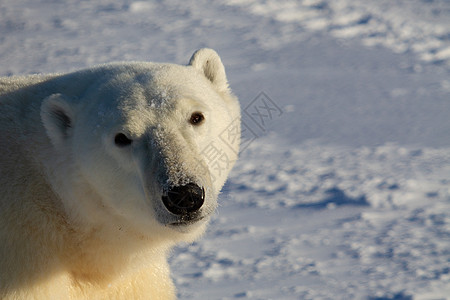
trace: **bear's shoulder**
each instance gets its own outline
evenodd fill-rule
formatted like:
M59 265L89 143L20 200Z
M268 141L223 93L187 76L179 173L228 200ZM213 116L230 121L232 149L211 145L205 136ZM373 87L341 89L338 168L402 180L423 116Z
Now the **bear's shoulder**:
M57 76L57 74L53 75L48 75L35 74L31 75L13 76L0 77L0 95L5 94L12 92L34 85L41 83Z

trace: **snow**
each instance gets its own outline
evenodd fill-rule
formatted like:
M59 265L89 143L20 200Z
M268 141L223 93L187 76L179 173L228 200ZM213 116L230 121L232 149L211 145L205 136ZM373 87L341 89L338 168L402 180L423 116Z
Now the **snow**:
M206 46L216 49L225 64L231 87L242 103L243 123L243 148L240 159L221 195L220 207L203 239L190 245L182 245L174 250L170 260L180 299L450 299L450 3L445 0L306 0L296 1L254 0L190 1L172 0L161 2L121 0L82 1L22 0L5 0L0 3L0 75L64 72L115 60L141 60L186 63L194 50Z

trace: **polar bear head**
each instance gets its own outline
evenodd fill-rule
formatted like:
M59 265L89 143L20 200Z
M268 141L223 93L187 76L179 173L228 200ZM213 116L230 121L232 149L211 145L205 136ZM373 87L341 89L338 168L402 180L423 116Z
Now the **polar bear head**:
M43 100L41 107L41 119L48 137L52 154L48 161L47 173L53 188L62 200L65 210L74 222L108 223L112 226L130 228L150 237L176 235L185 240L190 240L203 231L205 223L216 207L218 193L237 158L240 132L240 111L238 101L229 90L224 68L217 53L210 49L202 49L195 52L187 66L150 63L114 63L56 77L51 84L55 91Z

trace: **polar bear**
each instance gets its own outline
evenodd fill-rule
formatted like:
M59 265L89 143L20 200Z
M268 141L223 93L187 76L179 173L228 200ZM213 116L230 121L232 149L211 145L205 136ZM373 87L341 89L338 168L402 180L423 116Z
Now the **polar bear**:
M194 53L188 65L135 62L108 64L67 74L0 78L0 299L174 299L176 294L170 275L166 255L173 245L181 241L192 241L202 234L209 218L216 208L216 199L238 155L240 124L239 102L229 89L223 64L214 49L200 49Z

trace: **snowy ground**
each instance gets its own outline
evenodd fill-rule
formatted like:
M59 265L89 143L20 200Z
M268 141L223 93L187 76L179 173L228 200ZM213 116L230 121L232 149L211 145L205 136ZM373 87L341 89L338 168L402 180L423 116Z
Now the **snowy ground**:
M243 151L220 200L221 206L204 238L199 242L177 248L170 259L180 299L450 299L450 2L445 0L321 0L279 1L272 0L166 1L1 0L0 5L0 75L25 74L37 72L63 72L114 60L143 60L185 63L195 49L206 46L217 49L226 65L231 86L241 100L244 118Z

